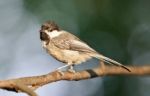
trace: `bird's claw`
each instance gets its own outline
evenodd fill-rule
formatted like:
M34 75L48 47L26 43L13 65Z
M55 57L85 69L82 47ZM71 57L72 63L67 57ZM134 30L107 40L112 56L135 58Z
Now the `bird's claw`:
M55 70L62 76L64 76L64 74L61 70L57 69Z
M72 73L76 73L76 71L72 69L68 69L68 72Z

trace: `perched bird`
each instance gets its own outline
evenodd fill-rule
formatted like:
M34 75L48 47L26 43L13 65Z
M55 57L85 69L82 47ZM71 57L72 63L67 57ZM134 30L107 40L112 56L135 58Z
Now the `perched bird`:
M84 42L74 35L66 31L60 29L55 23L51 21L47 21L41 26L40 33L40 38L42 42L42 46L46 49L47 53L54 57L56 59L62 62L68 64L58 68L58 70L62 69L62 68L70 66L69 67L69 71L74 71L73 69L73 65L81 64L81 63L86 61L94 57L109 64L115 65L121 67L122 67L127 70L130 71L127 67L101 54L100 54L89 46Z

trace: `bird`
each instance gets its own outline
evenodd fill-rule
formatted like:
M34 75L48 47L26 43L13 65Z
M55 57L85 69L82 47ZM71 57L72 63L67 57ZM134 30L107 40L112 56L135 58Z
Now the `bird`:
M67 65L62 66L56 69L59 70L60 70L66 67L68 67L68 70L72 72L76 72L75 71L73 68L74 65L82 64L82 63L87 61L88 60L92 58L96 58L100 60L109 64L110 64L121 67L125 69L130 72L130 69L128 68L124 65L118 62L103 55L96 51L92 48L86 43L79 38L73 34L67 31L60 29L56 23L52 21L47 21L42 24L42 25L39 32L40 32L40 39L42 43L43 48L47 51L46 52L57 60Z

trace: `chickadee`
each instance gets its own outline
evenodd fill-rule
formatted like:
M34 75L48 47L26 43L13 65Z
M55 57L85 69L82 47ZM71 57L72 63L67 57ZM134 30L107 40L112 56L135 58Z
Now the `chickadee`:
M94 57L109 64L112 64L117 66L122 67L127 70L130 71L127 67L119 63L118 62L111 59L100 54L93 49L84 42L74 35L66 31L60 29L54 22L48 21L41 26L40 34L40 38L42 42L42 46L46 49L47 53L54 57L56 59L62 62L68 64L61 67L57 68L59 70L65 67L69 66L69 70L72 71L73 71L73 65L81 64L82 63Z

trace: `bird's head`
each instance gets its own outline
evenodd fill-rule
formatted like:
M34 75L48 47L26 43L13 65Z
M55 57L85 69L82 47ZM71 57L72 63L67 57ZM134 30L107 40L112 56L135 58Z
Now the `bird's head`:
M44 23L41 27L41 31L44 31L51 32L55 30L59 31L59 28L57 24L56 24L52 21L48 21Z
M51 31L52 32L56 30L59 31L60 30L58 26L57 27L57 23L56 25L53 21L47 21L43 24L42 25L40 31L40 38L42 41L46 41L50 40L50 36L48 35Z

